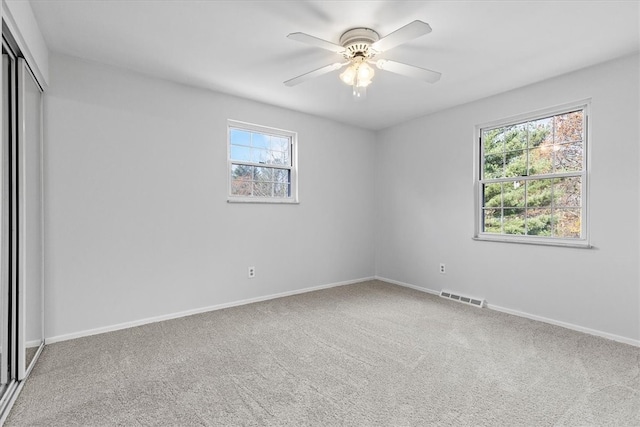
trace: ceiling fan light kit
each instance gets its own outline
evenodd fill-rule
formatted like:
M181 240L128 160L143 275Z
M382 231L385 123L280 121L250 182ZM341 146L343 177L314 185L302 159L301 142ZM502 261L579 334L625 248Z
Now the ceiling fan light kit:
M377 32L368 28L353 28L342 34L339 40L340 45L303 33L291 33L287 37L291 39L329 50L343 56L346 62L328 65L286 81L284 85L293 86L313 78L349 65L338 77L346 84L352 86L352 92L355 99L363 99L366 95L366 89L370 85L375 74L375 69L370 65L375 65L378 69L383 70L433 83L440 79L441 74L437 72L418 67L389 60L381 59L377 61L372 60L376 55L408 41L431 32L431 28L427 23L417 20L381 38Z
M352 86L353 94L354 98L359 99L364 99L366 96L366 88L371 83L372 79L375 74L375 70L370 66L367 63L363 57L356 57L351 63L340 75L340 79L346 84Z
M379 36L375 31L365 28L355 28L344 33L340 38L340 43L345 49L343 56L350 64L344 72L340 74L340 79L346 84L352 87L352 94L355 99L364 99L366 96L366 89L371 83L376 71L367 63L377 53L370 47L373 43L379 40Z

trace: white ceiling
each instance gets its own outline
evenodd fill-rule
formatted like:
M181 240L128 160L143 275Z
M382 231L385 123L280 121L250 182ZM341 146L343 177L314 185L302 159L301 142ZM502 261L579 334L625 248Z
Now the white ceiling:
M207 1L31 0L33 10L50 50L129 69L178 82L219 91L329 118L361 127L377 130L423 115L639 51L640 1L287 1ZM337 71L294 87L284 87L285 80L339 60L339 55L287 39L286 35L293 32L304 32L336 43L343 32L354 27L371 27L383 36L416 19L429 23L434 32L386 52L382 57L442 72L442 79L433 85L382 71L377 71L364 102L352 101L350 88L339 80Z

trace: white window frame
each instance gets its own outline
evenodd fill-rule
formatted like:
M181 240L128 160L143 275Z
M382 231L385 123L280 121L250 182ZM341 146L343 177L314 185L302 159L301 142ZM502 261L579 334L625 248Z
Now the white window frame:
M474 240L557 246L561 246L581 248L591 248L589 237L589 185L590 163L590 130L589 121L591 99L587 99L570 103L481 124L475 126L474 151L474 205L475 211ZM490 233L482 232L483 220L483 183L486 181L482 179L483 163L484 156L482 138L483 131L540 119L577 110L583 110L583 170L579 173L566 173L538 175L535 179L560 177L568 175L579 175L581 179L581 199L582 203L581 238L562 238L549 236L517 235ZM519 177L509 177L502 180L511 182Z
M227 125L227 179L228 183L227 188L228 202L251 203L292 204L298 204L298 177L297 144L297 132L270 127L229 119ZM290 165L267 165L260 163L232 160L231 157L231 129L237 129L289 139L289 153ZM287 197L277 197L241 196L232 194L232 165L239 165L237 164L258 167L272 167L280 169L288 169L290 172L290 195Z

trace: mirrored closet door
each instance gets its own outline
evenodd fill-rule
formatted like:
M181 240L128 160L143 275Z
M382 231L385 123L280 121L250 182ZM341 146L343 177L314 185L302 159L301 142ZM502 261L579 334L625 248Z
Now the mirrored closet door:
M20 356L18 368L18 379L23 379L44 343L43 304L43 221L41 161L42 121L42 91L24 60L18 58L18 111L21 118L18 136L19 185L18 192L20 197L19 206L20 213L19 244L20 251L19 256L20 261L18 286L19 340L19 348L24 352Z

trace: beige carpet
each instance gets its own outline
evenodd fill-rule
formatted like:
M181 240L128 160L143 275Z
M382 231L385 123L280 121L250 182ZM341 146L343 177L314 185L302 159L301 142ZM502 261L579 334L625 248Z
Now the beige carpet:
M74 425L171 426L339 426L417 426L432 425L457 426L640 425L640 349L553 326L469 306L381 282L373 281L238 307L55 344L46 347L7 420L6 425L70 426Z

